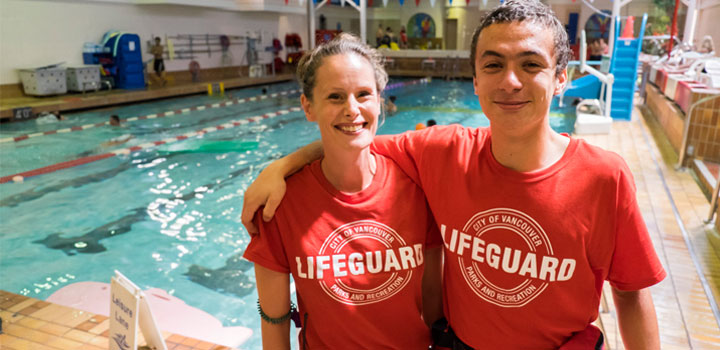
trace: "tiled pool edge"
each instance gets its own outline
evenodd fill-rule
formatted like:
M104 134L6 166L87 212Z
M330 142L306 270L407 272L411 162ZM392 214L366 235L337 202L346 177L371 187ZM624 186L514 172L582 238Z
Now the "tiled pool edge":
M108 316L96 315L88 312L75 309L8 292L0 289L0 318L2 318L2 334L0 334L0 348L11 350L31 349L36 350L68 350L72 349L93 350L103 350L108 349L109 340L108 336L109 328ZM166 332L162 332L169 350L231 350L232 348ZM144 340L139 343L144 345Z

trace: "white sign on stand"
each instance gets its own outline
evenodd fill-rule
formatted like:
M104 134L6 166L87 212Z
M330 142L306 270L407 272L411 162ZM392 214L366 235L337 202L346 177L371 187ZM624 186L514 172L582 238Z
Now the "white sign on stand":
M115 275L111 280L110 326L109 330L110 334L109 345L110 350L137 350L137 331L139 327L149 348L159 350L167 350L167 347L154 319L145 296L141 289L118 271L115 271Z

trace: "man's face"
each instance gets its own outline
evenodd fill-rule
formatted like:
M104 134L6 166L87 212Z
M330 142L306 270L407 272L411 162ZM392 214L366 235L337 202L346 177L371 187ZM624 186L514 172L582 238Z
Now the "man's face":
M483 111L489 119L494 130L513 133L533 130L547 123L552 97L561 92L567 79L566 70L557 76L555 70L554 43L552 29L528 21L493 24L485 28L478 38L475 67L476 75L472 82Z

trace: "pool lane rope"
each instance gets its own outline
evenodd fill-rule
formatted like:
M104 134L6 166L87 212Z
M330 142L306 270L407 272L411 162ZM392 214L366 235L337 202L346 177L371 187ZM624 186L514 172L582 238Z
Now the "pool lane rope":
M265 95L261 95L250 97L233 99L218 103L209 104L195 106L174 110L159 113L127 118L120 121L123 122L129 122L166 117L188 113L194 111L199 111L207 109L218 108L249 102L258 101L276 97L289 95L300 92L299 88ZM61 129L22 135L14 137L1 138L0 143L14 142L18 142L32 138L55 134L82 131L87 129L109 125L109 121L88 124Z
M120 121L122 122L130 122L167 117L188 113L194 111L201 111L207 109L218 108L273 98L290 95L300 92L298 88L274 93L267 95L259 95L251 97L233 99L219 103L208 104L195 106L153 114L127 118ZM33 138L49 135L82 131L87 129L109 125L108 121L83 125L60 129L21 135L13 137L0 138L0 144L11 142L18 142ZM392 90L400 87L430 82L430 77L416 80L391 84L386 87L386 90Z
M290 108L237 120L230 121L216 126L208 127L195 131L157 141L149 142L134 146L115 150L110 152L101 154L84 157L24 172L1 177L0 184L12 181L17 177L21 177L24 179L35 176L45 174L86 164L120 155L127 155L134 152L176 142L221 130L228 129L272 118L294 112L302 111L301 107L292 107Z
M28 178L86 164L120 155L127 155L133 152L179 141L217 131L260 121L289 113L302 111L301 107L291 107L291 108L238 120L234 120L226 123L177 136L168 138L158 141L144 143L139 145L116 150L106 153L84 157L43 167L28 171L0 177L0 184L6 183L12 181L17 177ZM387 86L385 91L401 87L425 83L429 83L432 78L424 78L416 80L391 84ZM215 108L226 105L230 102L223 102L210 105L210 108ZM194 110L200 110L205 109L205 106L199 106ZM251 100L254 98L246 98L238 100ZM136 120L129 117L127 121ZM148 115L143 119L151 119ZM144 117L134 117L138 120ZM286 90L284 93L289 94ZM159 113L156 117L163 113Z

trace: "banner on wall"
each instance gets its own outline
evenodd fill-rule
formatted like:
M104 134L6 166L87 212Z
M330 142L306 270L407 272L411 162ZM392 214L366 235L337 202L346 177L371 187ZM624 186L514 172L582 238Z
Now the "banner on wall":
M408 21L407 26L407 31L408 37L417 38L436 38L436 26L433 19L429 14L423 13L417 13L411 17Z

